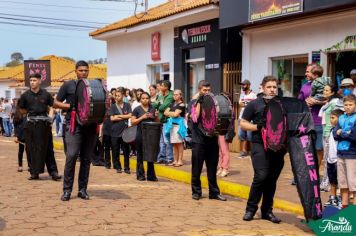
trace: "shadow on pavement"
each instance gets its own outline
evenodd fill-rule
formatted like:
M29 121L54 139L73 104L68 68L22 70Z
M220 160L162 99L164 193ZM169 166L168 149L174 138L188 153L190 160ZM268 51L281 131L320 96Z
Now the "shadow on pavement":
M299 218L296 216L292 214L285 213L281 213L277 212L276 215L277 216L282 219L283 222L289 224L294 225L300 229L306 232L313 232L307 225L303 223L301 218ZM304 216L303 219L304 221Z
M123 199L129 199L131 198L127 195L117 190L110 190L102 189L104 190L92 189L94 190L90 190L90 195L97 198L104 199L112 200Z
M0 218L0 231L4 229L6 225L6 223L4 219Z

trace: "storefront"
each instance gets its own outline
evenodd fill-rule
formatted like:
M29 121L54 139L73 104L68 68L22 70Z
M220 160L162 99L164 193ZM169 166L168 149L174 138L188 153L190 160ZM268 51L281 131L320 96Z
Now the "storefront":
M220 28L239 27L243 40L242 65L242 79L249 79L254 90L258 89L260 82L265 75L271 74L280 79L280 85L284 96L297 96L301 86L305 82L304 75L306 65L313 62L321 64L324 68L324 76L330 76L336 82L340 82L341 78L349 76L351 69L356 68L356 1L345 0L333 1L290 0L286 2L277 0L273 1L245 0L238 4L233 1L221 0L220 5ZM232 15L231 10L234 6L241 14Z
M220 46L220 34L218 26L218 19L211 20L183 26L176 29L177 34L174 40L174 50L175 58L174 56L175 72L175 88L179 88L183 90L186 100L190 99L197 91L197 84L204 79L211 83L215 91L220 91L221 87L221 73Z

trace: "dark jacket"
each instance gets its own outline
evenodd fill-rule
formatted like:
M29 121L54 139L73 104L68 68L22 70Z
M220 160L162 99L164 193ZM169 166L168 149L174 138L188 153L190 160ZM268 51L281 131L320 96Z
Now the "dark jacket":
M13 120L15 121L13 122L14 126L14 129L15 135L18 139L21 142L25 142L24 126L25 126L26 121L26 117L24 117L18 121Z

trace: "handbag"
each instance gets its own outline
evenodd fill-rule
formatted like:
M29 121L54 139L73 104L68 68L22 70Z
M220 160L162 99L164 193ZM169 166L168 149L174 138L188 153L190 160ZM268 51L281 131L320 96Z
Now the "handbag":
M124 142L130 144L130 143L134 143L136 139L137 131L137 127L136 125L134 126L128 127L123 131L122 138Z

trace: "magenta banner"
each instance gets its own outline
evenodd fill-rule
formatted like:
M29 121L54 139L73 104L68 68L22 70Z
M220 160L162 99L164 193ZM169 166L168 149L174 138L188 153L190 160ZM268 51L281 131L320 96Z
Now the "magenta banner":
M24 63L25 86L29 87L29 76L33 74L40 74L41 76L41 87L43 88L51 86L51 75L50 64L50 60L25 60Z
M249 5L249 21L251 22L265 19L272 18L285 15L301 12L303 11L303 0L250 0Z

